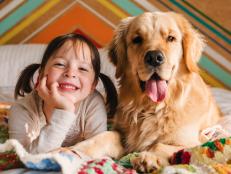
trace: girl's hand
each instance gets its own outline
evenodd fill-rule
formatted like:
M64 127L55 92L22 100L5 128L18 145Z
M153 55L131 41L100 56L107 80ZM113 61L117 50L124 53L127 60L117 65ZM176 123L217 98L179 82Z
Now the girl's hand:
M38 94L44 101L46 103L52 107L59 109L63 109L68 111L73 112L75 111L75 106L73 102L68 98L62 95L58 92L58 88L59 84L56 82L52 84L51 83L50 89L48 88L46 82L47 84L47 76L44 76L41 80L36 89L38 92Z

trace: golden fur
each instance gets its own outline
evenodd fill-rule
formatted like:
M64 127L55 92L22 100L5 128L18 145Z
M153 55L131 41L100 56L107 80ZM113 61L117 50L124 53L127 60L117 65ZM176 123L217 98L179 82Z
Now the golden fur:
M168 163L168 157L174 152L184 147L191 147L200 144L200 133L204 128L208 127L217 122L220 116L220 114L209 89L200 76L198 72L199 69L197 65L204 46L204 42L201 36L190 24L183 16L172 12L157 12L155 13L144 13L139 16L126 18L119 24L114 37L109 46L109 55L113 64L116 66L116 77L119 78L119 103L114 123L115 129L121 134L126 152L141 151L140 155L132 161L133 165L141 171L151 170ZM167 94L164 100L160 102L153 102L141 88L140 81L147 81L152 76L154 72L163 80L167 81ZM147 52L151 50L160 50L164 56L164 63L157 67L153 68L146 64L144 60ZM95 150L97 142L103 139L106 144L109 141L118 145L118 155L122 153L118 142L119 138L102 138L101 134L100 140L95 139L93 149Z

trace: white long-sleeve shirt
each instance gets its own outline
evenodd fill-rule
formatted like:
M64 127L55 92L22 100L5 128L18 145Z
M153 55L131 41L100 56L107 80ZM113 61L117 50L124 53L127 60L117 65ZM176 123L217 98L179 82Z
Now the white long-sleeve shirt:
M106 130L107 126L107 118L105 106L103 99L99 92L96 91L78 104L74 113L59 109L54 109L49 125L46 121L46 119L42 109L42 99L36 94L38 93L34 91L30 93L30 94L23 98L18 100L11 108L9 118L9 137L12 139L16 139L31 153L36 153L47 152L54 149L65 146L71 146L85 139L87 139L101 132Z

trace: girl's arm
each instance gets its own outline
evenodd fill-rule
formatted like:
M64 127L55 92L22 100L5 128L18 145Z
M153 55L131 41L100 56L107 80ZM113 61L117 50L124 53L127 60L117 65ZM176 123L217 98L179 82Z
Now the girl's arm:
M55 109L53 113L49 124L47 124L40 130L40 125L39 116L19 104L14 104L16 105L12 106L9 118L9 135L11 139L15 139L19 141L25 148L28 152L33 153L38 153L47 152L57 148L61 147L62 142L63 142L68 131L75 118L75 114L71 112L66 111L59 109Z
M97 134L107 130L107 114L105 104L103 98L99 92L97 90L95 93L90 96L86 102L87 102L85 121L84 138L85 139L87 139Z

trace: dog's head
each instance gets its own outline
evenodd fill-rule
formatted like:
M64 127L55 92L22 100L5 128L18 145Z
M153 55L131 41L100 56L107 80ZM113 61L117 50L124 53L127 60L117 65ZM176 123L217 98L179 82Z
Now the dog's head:
M116 66L116 78L122 78L121 85L130 79L130 83L135 88L139 88L140 92L148 95L152 101L157 102L163 101L166 95L169 83L180 73L188 73L197 72L198 70L197 62L199 61L204 44L201 35L195 31L187 20L181 15L171 12L163 13L165 12L158 12L152 13L148 12L136 17L129 17L121 21L116 31L116 33L112 41L109 46L109 55L113 64Z

